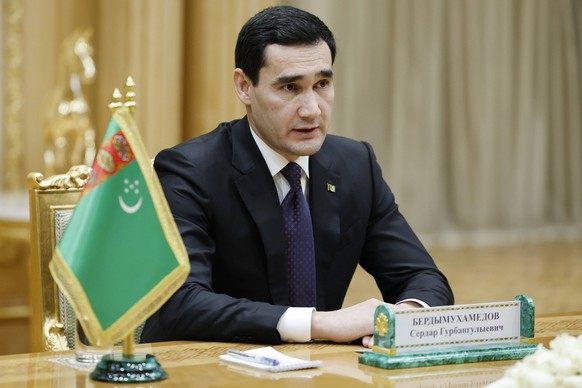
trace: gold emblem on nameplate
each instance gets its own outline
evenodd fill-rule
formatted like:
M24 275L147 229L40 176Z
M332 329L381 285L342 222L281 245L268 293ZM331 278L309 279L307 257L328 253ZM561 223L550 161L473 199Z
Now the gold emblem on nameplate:
M386 335L388 332L388 319L384 313L379 313L376 318L375 329L378 335L382 337Z
M336 192L336 188L335 185L331 184L332 183L327 183L327 190L330 192L334 193Z

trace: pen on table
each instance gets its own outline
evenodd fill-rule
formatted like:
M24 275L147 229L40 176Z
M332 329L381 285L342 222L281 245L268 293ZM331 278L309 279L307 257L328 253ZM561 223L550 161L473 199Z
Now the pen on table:
M275 359L257 355L247 353L233 349L228 349L227 353L232 356L240 359L261 364L275 366L279 365L279 361Z

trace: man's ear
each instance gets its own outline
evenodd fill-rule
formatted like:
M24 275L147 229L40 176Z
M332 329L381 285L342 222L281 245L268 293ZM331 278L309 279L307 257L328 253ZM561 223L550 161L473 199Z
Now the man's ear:
M242 69L236 68L234 71L233 78L235 91L239 99L246 105L250 105L251 101L249 91L252 85L251 81L247 76Z

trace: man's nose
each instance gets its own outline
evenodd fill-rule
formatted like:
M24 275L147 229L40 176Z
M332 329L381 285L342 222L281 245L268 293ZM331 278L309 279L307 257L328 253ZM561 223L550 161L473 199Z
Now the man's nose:
M298 113L300 117L313 117L317 116L321 114L321 110L319 106L320 98L316 92L310 89L310 90L304 92L301 96L300 107L299 105Z

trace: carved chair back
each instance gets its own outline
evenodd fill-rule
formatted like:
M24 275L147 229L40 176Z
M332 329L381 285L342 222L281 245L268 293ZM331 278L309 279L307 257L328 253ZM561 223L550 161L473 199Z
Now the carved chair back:
M52 258L53 252L69 220L91 171L88 166L74 166L67 173L46 178L41 173L30 173L28 177L31 235L31 253L29 269L29 304L31 312L30 329L30 351L60 351L74 348L75 341L76 319L74 311L56 285L49 270L49 263Z

